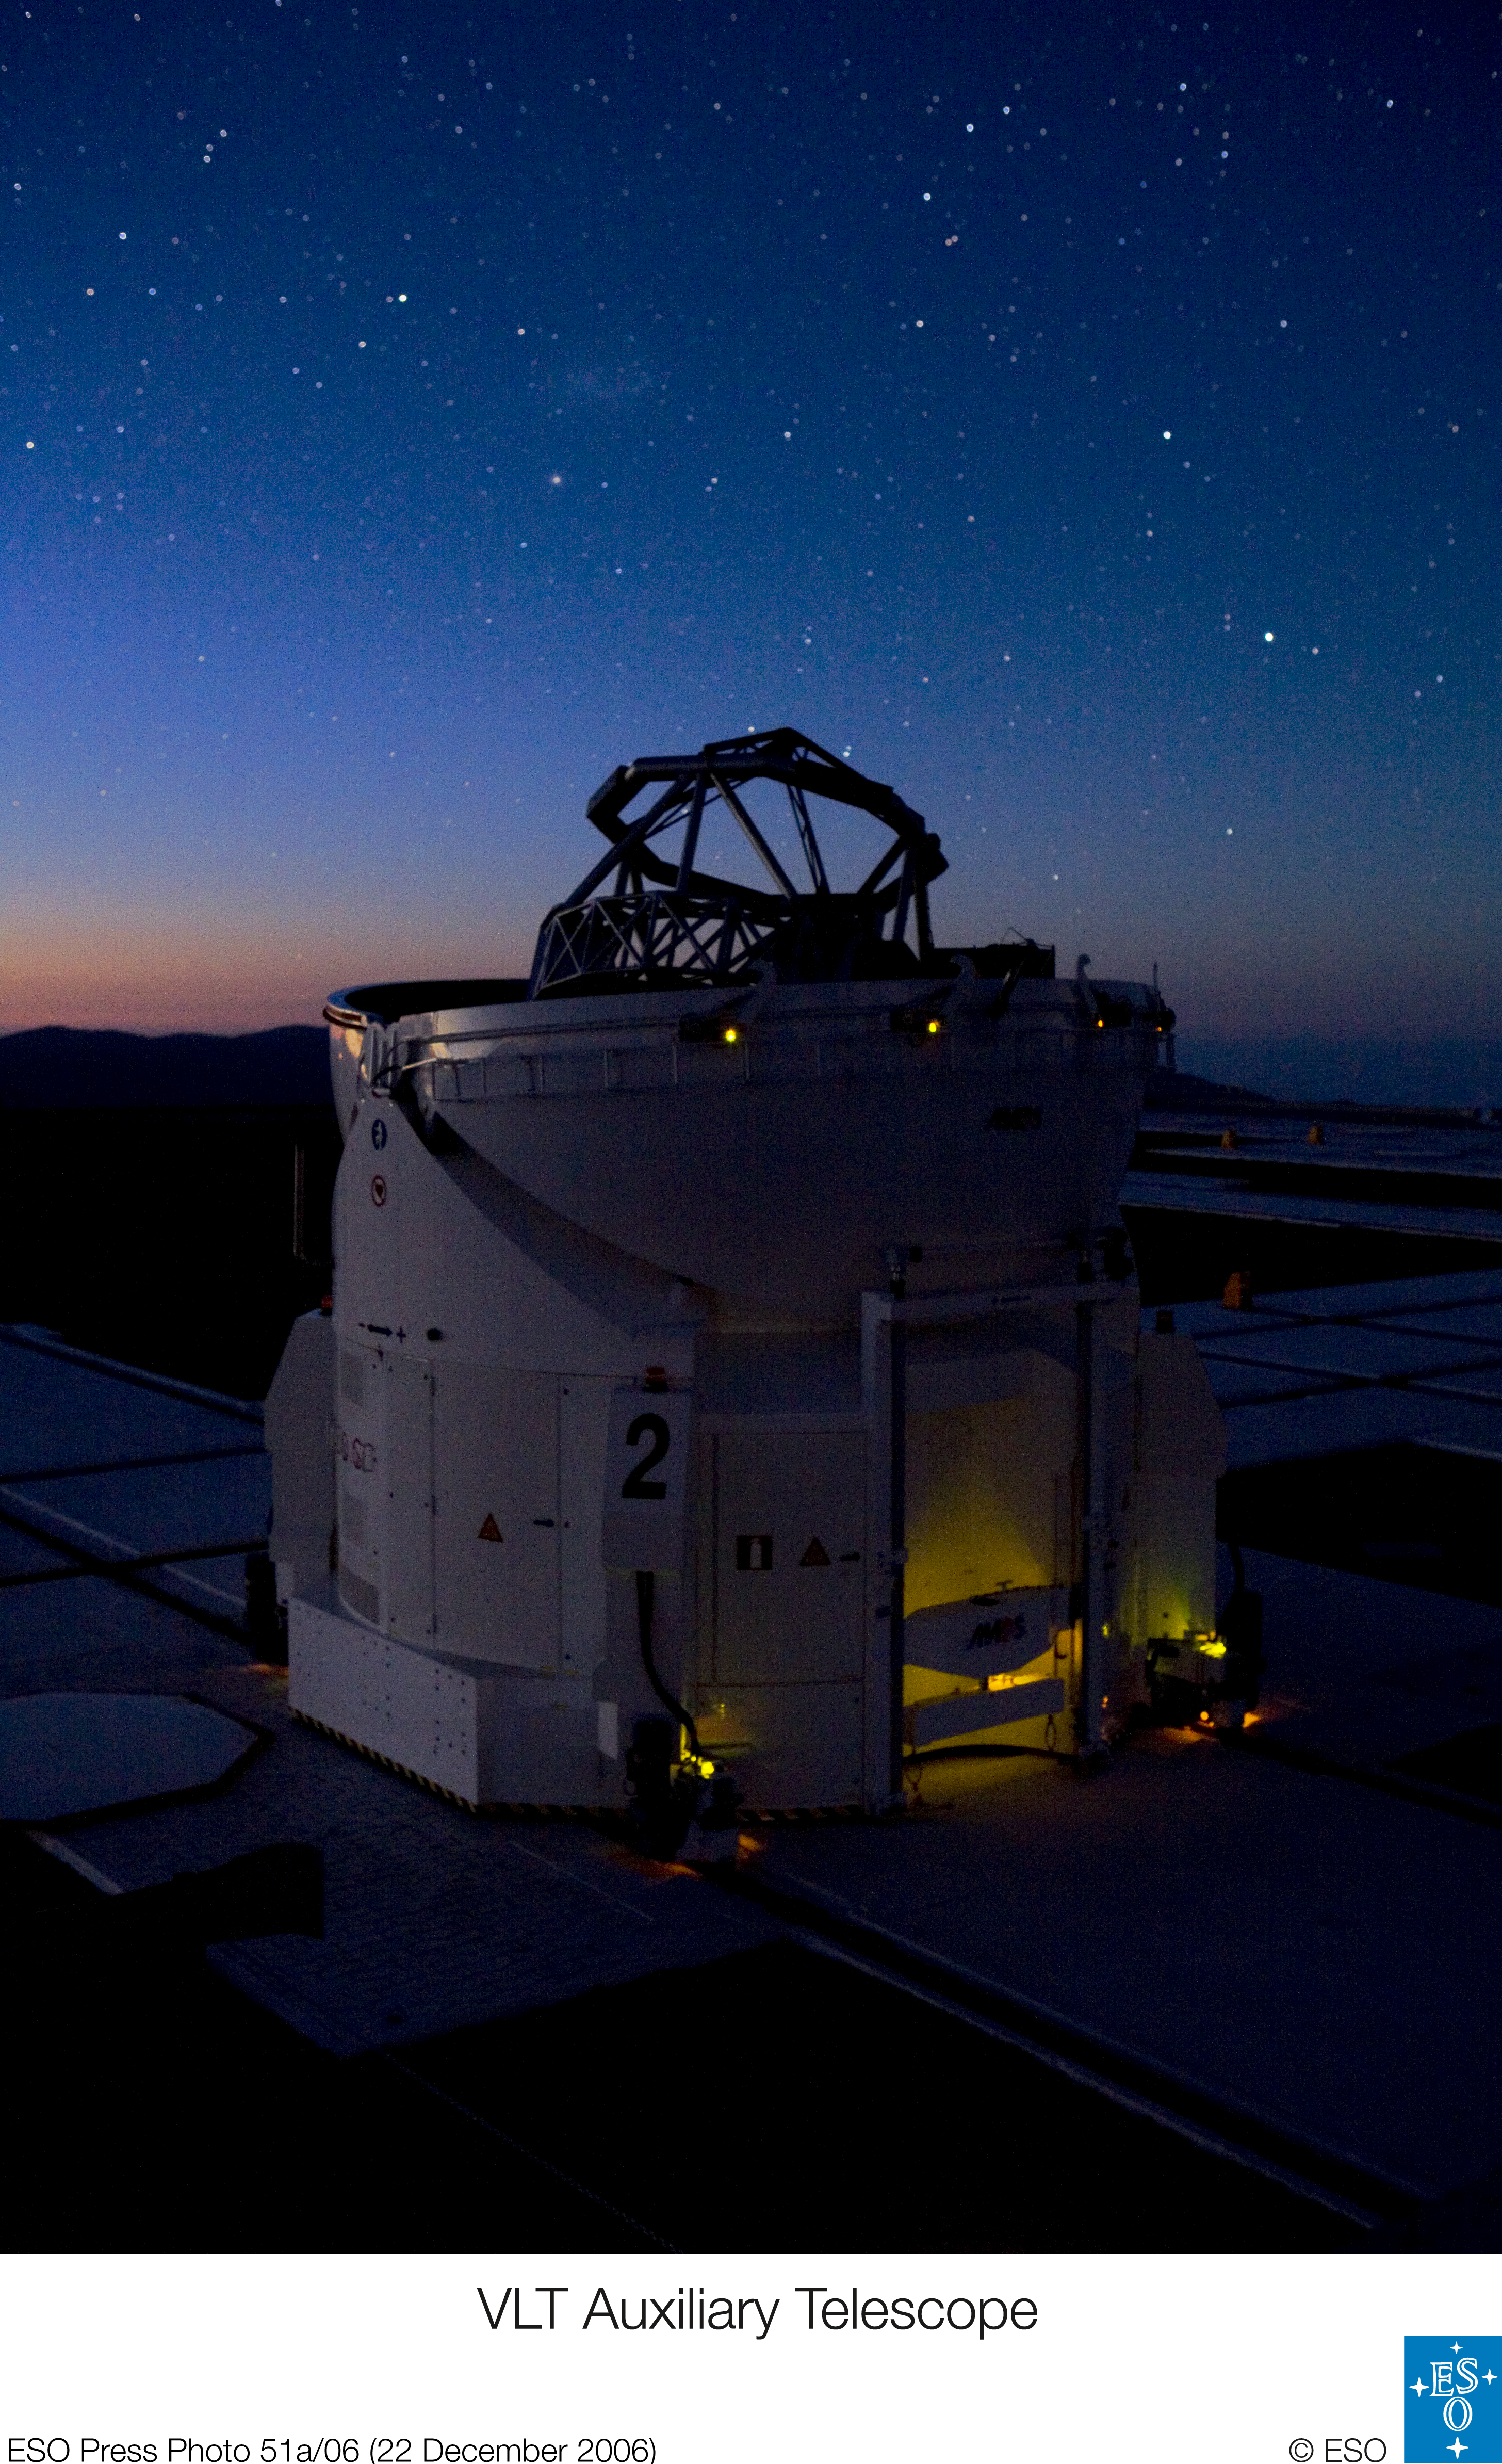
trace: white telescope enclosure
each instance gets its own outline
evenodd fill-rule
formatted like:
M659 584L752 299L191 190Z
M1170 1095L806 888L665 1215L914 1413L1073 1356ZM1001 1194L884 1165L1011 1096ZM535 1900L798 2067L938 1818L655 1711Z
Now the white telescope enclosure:
M288 1617L293 1708L464 1802L621 1806L635 1724L669 1713L676 1755L729 1774L750 1808L882 1807L901 1793L903 1757L961 1741L1093 1755L1147 1690L1149 1654L1168 1649L1213 1677L1213 1506L1221 1426L1188 1338L1140 1332L1140 1307L1116 1205L1148 1074L1171 1057L1172 1018L1153 986L1054 976L1053 953L1025 940L942 947L932 939L926 891L946 867L936 836L893 794L787 729L622 767L589 805L609 852L543 923L531 979L371 986L335 995L326 1012L344 1151L336 1192L333 1312L297 1321L267 1406L274 1479L272 1550ZM734 829L764 877L748 882L703 869L715 826ZM866 865L854 890L832 888L825 847L865 834Z

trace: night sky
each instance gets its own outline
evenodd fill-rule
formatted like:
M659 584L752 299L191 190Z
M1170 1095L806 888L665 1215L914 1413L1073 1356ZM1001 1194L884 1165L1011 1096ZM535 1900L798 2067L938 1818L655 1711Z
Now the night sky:
M259 0L168 10L45 0L0 15L0 467L4 467L0 1024L250 1027L316 1014L331 987L381 976L522 970L541 913L595 859L582 802L619 759L788 722L897 787L945 840L935 929L970 941L1017 926L1112 975L1161 973L1191 1055L1242 1038L1502 1039L1497 891L1499 23L1494 7L1151 11L599 0L550 10Z

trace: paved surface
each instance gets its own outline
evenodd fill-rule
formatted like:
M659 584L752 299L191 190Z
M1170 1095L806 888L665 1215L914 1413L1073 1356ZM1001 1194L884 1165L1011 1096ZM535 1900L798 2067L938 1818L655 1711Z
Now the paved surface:
M1375 1768L1502 1716L1502 1610L1355 1573L1329 1570L1249 1550L1244 1553L1248 1585L1262 1592L1269 1680L1263 1705L1263 1736Z
M1464 1213L1442 1204L1403 1203L1392 1198L1357 1198L1347 1195L1217 1187L1211 1179L1137 1168L1124 1177L1120 1202L1123 1207L1314 1227L1343 1227L1380 1233L1404 1233L1440 1239L1502 1243L1502 1209L1468 1206ZM1497 1180L1489 1175L1487 1186L1497 1189Z
M318 1844L325 1859L325 1940L280 1938L216 1950L213 1963L250 1994L327 2050L344 2055L414 2042L456 2028L564 2000L591 1989L742 1950L778 1931L765 1919L707 1890L691 1876L642 1863L581 1825L481 1820L290 1720L281 1674L222 1671L197 1688L207 1699L270 1726L275 1743L224 1797L70 1833L70 1842L127 1889L229 1858L273 1837Z
M261 1747L256 1730L206 1705L173 1694L62 1691L0 1698L0 1819L26 1824L47 1823L107 1807L139 1808L143 1801L197 1792L227 1780L239 1763Z
M200 1617L234 1618L244 1606L243 1548L265 1530L271 1485L254 1408L201 1397L25 1340L0 1339L0 1426L5 1432L0 1511L109 1561L173 1548L232 1543L224 1556L149 1573L161 1600L93 1574L0 1590L0 1692L100 1689L186 1694L272 1731L272 1745L220 1795L69 1826L68 1845L126 1890L214 1864L273 1839L318 1844L325 1858L326 1934L322 1943L289 1937L215 1950L214 1965L318 2045L340 2055L403 2044L674 1967L694 1965L776 1937L779 1928L686 1876L642 1863L582 1826L480 1821L291 1720L284 1672L251 1663L248 1648ZM48 1541L0 1522L0 1575L47 1572L68 1562Z
M1230 1470L1382 1443L1415 1442L1502 1459L1502 1271L1479 1271L1272 1295L1236 1310L1212 1300L1175 1307L1177 1330L1192 1334L1226 1419Z
M1248 1554L1248 1579L1265 1592L1270 1676L1264 1721L1242 1749L1180 1731L1144 1737L1094 1785L1036 1758L930 1766L915 1821L765 1830L750 1859L757 1870L838 1904L1421 2192L1442 2195L1502 2163L1494 2029L1475 1966L1502 1909L1502 1830L1265 1757L1263 1742L1373 1768L1496 1715L1502 1697L1502 1614L1433 1595ZM282 1674L254 1662L227 1624L265 1470L254 1423L245 1413L0 1338L0 1425L8 1435L0 1509L33 1528L0 1522L0 1574L57 1568L63 1513L99 1555L224 1542L226 1556L186 1571L201 1592L148 1598L95 1574L0 1591L0 1692L98 1687L186 1693L270 1729L272 1744L217 1795L69 1827L68 1846L126 1890L280 1839L317 1843L326 1857L327 1936L229 1946L211 1954L223 1972L317 2045L339 2055L404 2045L778 1940L773 1921L684 1874L642 1864L582 1825L480 1821L290 1720Z
M945 1813L924 1829L854 1840L829 1833L778 1841L766 1866L977 1972L1317 2144L1429 2197L1456 2189L1502 2162L1494 2015L1486 1990L1464 1982L1502 1907L1502 1836L1466 1830L1449 1816L1185 1739L1126 1754L1101 1782L1081 1789L1056 1769L1017 1764L1001 1781L975 1767L931 1778L925 1793Z
M1383 1779L1394 1758L1502 1714L1502 1612L1247 1551L1247 1583L1263 1592L1269 1679L1261 1717L1239 1747L1187 1731L1147 1732L1090 1784L1041 1759L929 1765L921 1784L927 1815L897 1831L773 1833L757 1863L771 1878L797 1883L1258 2113L1431 2197L1502 2165L1495 2010L1480 1978L1502 1914L1502 1829L1273 1757L1281 1747Z

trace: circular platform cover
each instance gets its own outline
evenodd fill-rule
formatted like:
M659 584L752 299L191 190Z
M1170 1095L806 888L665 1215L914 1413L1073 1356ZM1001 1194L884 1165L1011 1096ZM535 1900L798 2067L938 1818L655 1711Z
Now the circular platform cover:
M258 1743L254 1730L223 1713L179 1697L122 1693L52 1693L0 1700L0 1819L35 1823L165 1796L211 1785L227 1776Z

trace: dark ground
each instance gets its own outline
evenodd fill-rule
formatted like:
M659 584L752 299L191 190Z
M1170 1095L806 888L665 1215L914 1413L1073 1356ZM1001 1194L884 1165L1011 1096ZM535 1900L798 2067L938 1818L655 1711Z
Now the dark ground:
M1502 1265L1502 1244L1493 1240L1270 1220L1136 1205L1128 1201L1121 1208L1137 1263L1143 1306L1155 1307L1220 1297L1233 1272L1249 1277L1253 1291L1266 1294L1495 1268Z
M0 1319L50 1327L79 1347L244 1398L264 1397L294 1316L316 1304L330 1285L330 1200L340 1147L331 1103L294 1106L17 1111L5 1113L13 1199L0 1216ZM294 1176L297 1152L303 1155L302 1260L294 1256Z
M1354 2247L1371 2237L1328 2209L1131 2112L911 1995L791 1941L390 2053L337 2061L235 1991L192 1946L123 1948L112 1903L15 1833L0 1834L0 1953L8 1985L8 2105L25 2128L8 2204L18 2247L466 2247L498 2233L514 2248L1230 2249ZM263 1395L292 1318L328 1288L329 1202L339 1142L331 1107L310 1105L8 1111L17 1201L0 1221L0 1318L47 1324L82 1347L245 1397ZM1494 1547L1497 1469L1401 1447L1234 1476L1222 1486L1224 1537L1469 1598L1502 1600ZM1238 1267L1267 1290L1494 1263L1464 1243L1141 1212L1131 1223L1146 1300L1215 1295ZM1387 2228L1422 2247L1487 2247L1491 2207ZM294 1156L302 1152L302 1258L294 1256Z
M1502 1463L1401 1443L1229 1472L1219 1484L1216 1520L1219 1538L1312 1564L1328 1566L1456 1597L1502 1606L1502 1555L1497 1547L1502 1522Z
M115 1939L121 1901L109 1901L16 1833L0 1834L0 1949L9 1988L8 2102L33 2161L12 2173L7 2198L10 2239L30 2249L469 2248L480 2241L554 2251L652 2250L1341 2249L1370 2238L1339 2214L1123 2108L903 1992L790 1941L384 2054L339 2060L315 2048L222 1981L191 1947L142 1952Z

